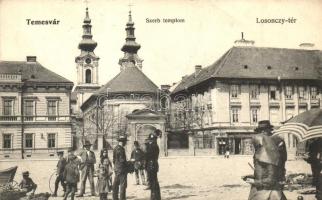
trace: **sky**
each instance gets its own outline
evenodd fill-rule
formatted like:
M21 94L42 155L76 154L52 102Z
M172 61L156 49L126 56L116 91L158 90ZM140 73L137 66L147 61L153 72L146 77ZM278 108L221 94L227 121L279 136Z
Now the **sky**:
M315 49L322 49L322 1L314 0L299 1L267 0L257 1L251 0L140 0L88 0L89 14L93 25L92 29L93 39L99 44L94 52L100 57L99 66L99 83L103 85L121 71L117 61L123 56L121 48L125 41L125 26L128 19L129 4L132 4L132 15L135 26L136 41L142 46L137 55L143 59L143 72L157 85L174 83L180 81L182 76L192 73L195 65L209 66L234 45L234 41L241 38L241 32L244 32L244 39L255 40L255 46L264 47L297 48L300 43L307 42L315 44ZM82 0L0 0L0 60L7 60L24 61L28 55L37 56L37 60L45 67L72 81L76 81L76 70L75 57L79 55L78 43L81 41L83 20L85 16L86 1ZM296 19L296 23L256 23L257 19L269 19L292 18ZM184 19L184 23L146 23L147 18L152 19L175 18ZM60 20L59 25L28 25L26 19L37 20Z

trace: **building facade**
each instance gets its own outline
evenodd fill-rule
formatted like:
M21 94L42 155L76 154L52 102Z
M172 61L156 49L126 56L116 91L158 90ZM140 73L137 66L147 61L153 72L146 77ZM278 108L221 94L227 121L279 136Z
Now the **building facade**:
M169 155L219 155L224 154L227 145L232 154L253 154L251 139L258 121L269 119L276 129L284 122L294 116L309 109L321 107L321 78L322 56L321 51L316 50L298 49L269 48L249 46L234 46L213 64L205 68L196 65L194 74L184 77L174 88L171 94L171 106L168 113L170 117L167 128L168 132L168 147ZM298 143L296 138L290 135L284 137L290 155L295 155Z
M65 150L72 146L70 99L71 91L73 87L73 83L49 70L38 63L35 56L28 56L26 61L1 61L0 64L0 159L7 158L31 158L40 157L44 158L56 155L56 150Z

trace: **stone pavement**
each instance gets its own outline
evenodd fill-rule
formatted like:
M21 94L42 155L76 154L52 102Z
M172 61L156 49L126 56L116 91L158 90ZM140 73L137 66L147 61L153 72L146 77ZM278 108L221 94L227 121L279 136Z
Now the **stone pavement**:
M253 173L247 162L252 163L252 156L231 156L230 160L218 156L214 157L170 157L160 159L160 167L159 178L161 189L162 200L172 200L176 199L193 200L198 200L202 199L207 200L238 200L247 199L250 187L249 185L241 180L241 176ZM56 164L56 160L36 161L25 160L25 161L6 162L1 161L0 166L0 170L11 166L18 165L18 170L14 180L21 181L21 171L29 170L33 179L38 185L38 192L49 192L48 181L50 176L54 171ZM144 190L145 186L135 184L134 174L130 174L128 177L127 199L138 200L149 200L150 190ZM306 172L310 172L310 166L303 161L288 161L286 164L287 172L291 173ZM296 191L285 191L287 198L291 200L295 200L298 195ZM93 199L98 200L98 197L86 197L87 193L84 198L75 198L82 200L89 200ZM314 200L314 195L305 195L304 200ZM62 196L57 198L49 198L55 200L61 200ZM89 192L89 186L87 186L87 192ZM111 199L110 193L108 198Z

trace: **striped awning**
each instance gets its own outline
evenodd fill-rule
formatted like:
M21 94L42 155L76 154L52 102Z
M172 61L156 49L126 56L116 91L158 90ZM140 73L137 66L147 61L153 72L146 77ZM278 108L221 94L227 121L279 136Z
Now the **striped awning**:
M299 140L299 141L303 141L315 138L322 137L322 110L320 109L312 109L310 110L302 113L294 117L287 121L284 125L274 132L275 136L277 134L283 134L287 133L295 135Z

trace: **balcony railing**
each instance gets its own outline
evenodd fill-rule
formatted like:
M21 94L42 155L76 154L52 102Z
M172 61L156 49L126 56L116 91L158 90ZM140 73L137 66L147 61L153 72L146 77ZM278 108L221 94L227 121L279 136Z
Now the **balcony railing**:
M20 82L21 80L21 75L19 74L0 74L0 79L1 81L5 81Z
M70 118L72 118L68 115L58 116L51 116L45 115L47 116L24 116L24 122L28 123L29 122L70 122ZM0 116L0 122L20 122L21 120L21 116Z

